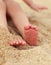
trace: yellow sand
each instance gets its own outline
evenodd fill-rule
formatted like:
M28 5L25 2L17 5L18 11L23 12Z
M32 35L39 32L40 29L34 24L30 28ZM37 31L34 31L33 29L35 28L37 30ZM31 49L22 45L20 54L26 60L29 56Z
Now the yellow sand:
M19 39L23 40L22 39L20 36L20 34L19 36L17 32L16 34L16 29L9 21L9 28L13 34L8 33L4 28L0 27L0 65L51 65L51 1L49 0L35 0L35 2L39 4L48 6L48 8L50 9L39 12L36 12L32 10L27 6L24 4L25 3L21 1L23 0L16 0L19 2L17 3L21 3L20 4L27 15L29 17L31 24L36 25L38 26L39 30L39 35L38 42L39 46L34 47L27 45L23 47L21 47L21 46L16 48L9 46L8 42L9 44L9 40L10 41L14 39Z

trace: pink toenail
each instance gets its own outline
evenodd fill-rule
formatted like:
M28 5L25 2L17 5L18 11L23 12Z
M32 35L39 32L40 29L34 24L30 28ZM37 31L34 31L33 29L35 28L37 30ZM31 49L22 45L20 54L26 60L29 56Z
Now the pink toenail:
M26 42L22 41L24 42L21 44L26 45Z
M19 43L20 42L16 42L17 46Z
M26 30L27 30L31 28L31 25L28 25L23 28Z
M14 44L12 43L8 43L12 46Z
M29 29L29 26L25 26L24 29L27 30Z
M20 41L18 41L19 45L21 45L23 43Z
M14 45L18 42L14 41L13 44Z

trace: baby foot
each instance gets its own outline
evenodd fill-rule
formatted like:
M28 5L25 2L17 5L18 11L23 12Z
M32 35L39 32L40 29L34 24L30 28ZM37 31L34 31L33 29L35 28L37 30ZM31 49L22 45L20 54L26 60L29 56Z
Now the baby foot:
M25 26L24 29L24 37L25 39L29 44L35 46L33 45L37 45L38 32L38 30L36 26L28 25L29 26Z
M9 44L12 46L16 46L14 47L19 46L21 45L22 46L26 45L26 42L25 41L17 40L13 40L15 41L11 41Z

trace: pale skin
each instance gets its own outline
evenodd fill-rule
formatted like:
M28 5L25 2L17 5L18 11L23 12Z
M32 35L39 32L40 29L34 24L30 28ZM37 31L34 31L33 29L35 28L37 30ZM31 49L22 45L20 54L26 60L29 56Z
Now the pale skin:
M2 22L0 22L0 26L3 26L9 32L8 27L7 27L8 25L7 25L7 20L6 20L6 8L7 8L7 12L10 16L12 18L14 24L19 31L19 32L21 34L24 40L21 41L21 40L14 40L10 42L10 45L12 45L12 46L18 46L18 45L26 45L26 42L28 42L29 44L34 46L34 45L37 45L37 38L38 38L38 28L36 26L32 26L29 21L25 13L23 12L23 10L21 9L20 5L13 0L4 0L4 3L3 0L0 0L0 21L2 21ZM39 6L33 3L32 0L22 0L34 10L36 11L47 9L47 7L44 6ZM30 37L30 36L32 36ZM25 41L24 41L25 40Z

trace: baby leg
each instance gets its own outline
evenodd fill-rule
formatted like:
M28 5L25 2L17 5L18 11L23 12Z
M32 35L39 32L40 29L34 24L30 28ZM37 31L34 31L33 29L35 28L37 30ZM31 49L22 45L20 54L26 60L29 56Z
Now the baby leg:
M2 1L4 0L0 0L0 26L4 27L8 32L8 28L6 18L6 6L4 2Z
M2 0L0 0L0 26L4 27L8 32L9 32L7 24L6 15L6 6L4 1ZM25 45L26 42L24 40L20 41L22 40L14 40L10 42L10 45L16 46L19 45Z
M7 8L7 12L11 17L13 21L13 22L18 29L23 38L31 45L37 45L38 32L38 30L36 26L32 26L29 21L25 14L19 5L19 4L12 0L5 0L5 1Z

